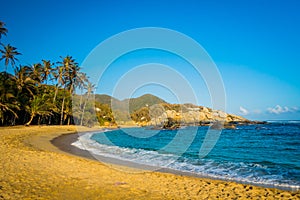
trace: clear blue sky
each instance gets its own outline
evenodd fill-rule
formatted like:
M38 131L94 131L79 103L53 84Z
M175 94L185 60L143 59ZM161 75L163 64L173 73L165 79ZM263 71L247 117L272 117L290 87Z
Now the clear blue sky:
M300 119L300 13L300 1L294 0L279 1L275 0L223 1L166 1L160 0L142 1L115 1L111 0L103 1L78 1L36 0L20 1L12 0L8 1L0 0L1 9L0 19L6 23L10 33L0 41L16 46L23 55L19 59L22 64L30 64L45 59L57 61L59 56L72 55L80 64L91 50L102 41L115 34L129 29L141 27L162 27L172 29L183 33L194 39L204 47L217 65L224 81L227 97L227 112L238 114L242 114L251 119ZM210 106L207 94L199 95L199 104ZM168 101L174 102L173 97L165 92L160 95ZM99 93L108 92L105 88L98 87ZM139 59L141 55L137 53L135 59Z

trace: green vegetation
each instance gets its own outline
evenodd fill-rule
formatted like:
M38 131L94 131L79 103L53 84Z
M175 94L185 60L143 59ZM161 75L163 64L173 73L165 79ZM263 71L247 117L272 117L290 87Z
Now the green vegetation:
M0 55L0 59L4 64L5 70L0 73L0 125L5 126L11 125L50 124L71 124L75 122L82 125L87 125L95 121L92 116L94 116L90 111L95 109L88 102L91 94L93 93L94 87L88 80L87 74L82 73L78 64L72 56L60 57L59 62L52 62L48 60L43 60L39 63L31 65L24 65L20 64L17 57L21 55L17 48L9 44L5 45L1 43ZM87 92L77 97L81 99L78 106L79 109L74 113L72 107L72 97L75 93L76 89ZM8 33L4 23L0 21L0 38ZM7 73L9 66L13 70L14 74Z
M138 98L130 98L132 99L128 100L129 102L129 109L130 113L131 113L140 109L144 107L149 107L153 105L164 103L166 103L165 101L153 95L149 94L146 94Z

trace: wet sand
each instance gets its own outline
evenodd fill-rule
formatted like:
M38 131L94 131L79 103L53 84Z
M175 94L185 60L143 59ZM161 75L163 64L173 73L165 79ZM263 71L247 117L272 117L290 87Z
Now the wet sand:
M54 139L64 134L69 134L78 131L92 131L97 129L93 129L82 127L77 128L74 126L35 126L29 127L19 126L21 127L0 128L0 153L1 157L0 166L0 199L300 199L300 192L285 191L272 188L266 188L235 183L187 176L175 174L148 171L110 164L105 164L93 159L89 153L78 149L69 145L72 141L75 141L78 135L76 134L65 137Z

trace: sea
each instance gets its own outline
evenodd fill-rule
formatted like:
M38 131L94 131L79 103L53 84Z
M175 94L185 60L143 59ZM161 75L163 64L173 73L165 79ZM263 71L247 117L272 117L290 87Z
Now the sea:
M183 127L177 130L156 130L148 127L134 128L126 128L111 130L104 130L100 132L86 133L79 136L77 141L72 144L77 147L88 151L92 154L128 162L133 164L151 166L155 169L167 169L202 177L231 181L240 183L249 184L294 191L300 190L300 121L270 121L266 124L258 124L238 126L234 129L212 130L208 127L203 127L193 126Z

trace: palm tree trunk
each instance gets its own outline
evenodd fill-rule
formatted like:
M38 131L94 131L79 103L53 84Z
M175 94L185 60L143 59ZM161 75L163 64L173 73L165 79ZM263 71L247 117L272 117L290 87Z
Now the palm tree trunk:
M84 101L84 106L83 107L81 119L80 123L81 127L83 124L83 120L86 106L87 102L89 98L89 93L85 102Z
M36 114L31 114L30 120L26 123L26 126L29 126L31 123L35 115Z
M38 125L40 125L41 117L40 115L38 118Z
M65 97L64 95L61 109L61 116L60 121L60 125L63 125L63 121L64 111Z
M68 123L66 124L70 125L70 121L71 117L69 115L68 119Z
M54 104L57 96L58 90L58 86L56 83L56 88L53 100L53 104ZM48 124L51 125L52 117L51 115L49 118L49 120Z
M81 89L81 94L79 106L80 110L81 109L83 98L83 94L82 93L83 93Z
M85 101L82 112L80 124L82 127L83 123L84 113L85 113L86 101Z

